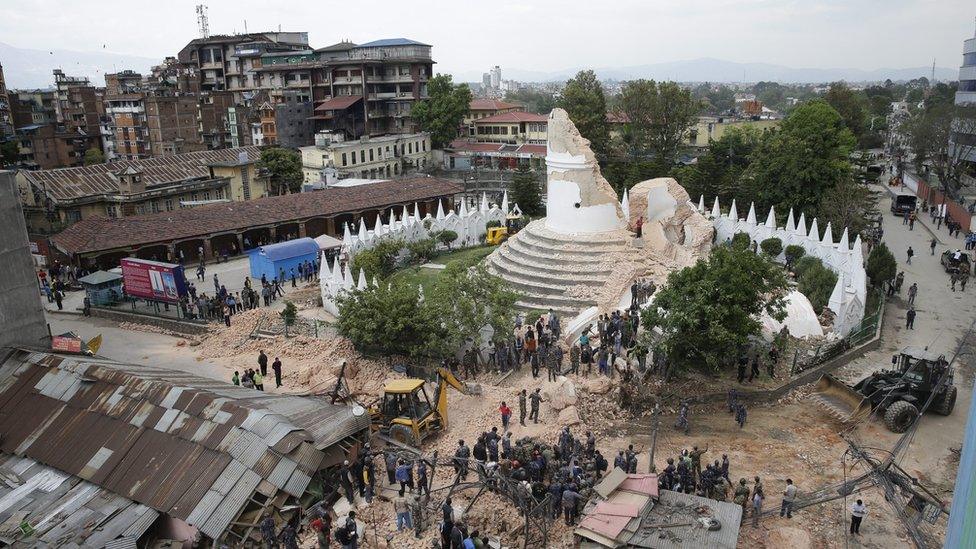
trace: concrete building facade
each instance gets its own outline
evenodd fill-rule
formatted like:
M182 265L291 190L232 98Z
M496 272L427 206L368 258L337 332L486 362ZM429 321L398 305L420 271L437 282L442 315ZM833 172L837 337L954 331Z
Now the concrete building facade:
M33 265L14 173L10 171L0 171L0 232L3 236L0 240L0 327L0 348L12 345L20 345L45 347L48 343L49 333L39 298L39 287Z
M324 182L328 173L336 173L341 178L383 179L396 177L413 171L426 169L431 163L431 142L429 133L421 133L405 135L394 135L370 138L366 137L353 141L345 141L340 135L320 133L316 135L317 145L301 147L303 167L303 181L308 184L316 184Z
M10 100L8 96L8 91L6 87L2 64L0 66L0 140L5 140L14 136L14 120Z
M964 41L963 52L963 60L959 73L959 81L955 99L955 105L976 109L976 36ZM954 147L958 147L957 158L963 158L974 165L972 172L976 172L976 125L973 121L957 122L956 131L952 137Z

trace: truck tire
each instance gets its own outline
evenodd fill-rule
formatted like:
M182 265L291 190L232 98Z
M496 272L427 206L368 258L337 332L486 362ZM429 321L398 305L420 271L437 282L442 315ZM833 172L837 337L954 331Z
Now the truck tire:
M947 390L943 397L934 403L932 410L940 415L947 416L951 414L953 410L957 395L957 388L954 386L950 386Z
M884 422L890 431L897 433L904 433L911 426L918 414L918 410L912 403L905 401L899 401L892 404L886 411L884 417Z
M411 446L415 446L416 442L412 430L404 425L396 424L391 426L389 431L390 437L398 442Z

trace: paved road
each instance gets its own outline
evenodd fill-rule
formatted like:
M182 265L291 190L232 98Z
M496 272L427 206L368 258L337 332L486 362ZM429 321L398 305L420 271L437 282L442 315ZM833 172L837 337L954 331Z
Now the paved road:
M890 367L891 355L908 345L928 347L931 351L951 356L961 338L976 318L976 287L970 286L966 292L951 291L948 277L941 266L939 256L943 250L963 247L963 239L949 237L945 229L934 231L938 243L935 256L930 255L929 246L933 234L928 228L927 216L911 230L888 211L888 199L882 199L880 205L884 213L884 241L895 256L900 270L905 272L905 282L901 294L888 301L881 348L856 360L838 372L839 377L850 382L857 381L877 369ZM974 358L962 357L961 362L956 365L955 383L958 388L958 398L954 413L946 417L931 413L924 416L902 465L936 482L951 482L955 475L946 475L944 461L949 455L949 448L960 446L973 389ZM857 429L861 439L872 446L888 448L898 439L898 435L888 432L878 420ZM907 289L914 282L920 286L915 304L917 314L913 330L906 330ZM915 250L915 256L911 265L907 265L907 250L910 245Z

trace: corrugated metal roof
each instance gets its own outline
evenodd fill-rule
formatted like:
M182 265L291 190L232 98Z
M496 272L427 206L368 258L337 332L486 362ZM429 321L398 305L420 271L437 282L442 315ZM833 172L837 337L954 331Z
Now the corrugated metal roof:
M666 490L662 490L657 504L652 506L641 518L641 522L633 536L627 542L632 546L653 549L697 549L703 547L714 549L736 549L742 512L742 506L733 503L717 501L693 495ZM718 520L721 526L718 530L709 530L701 525L697 519L704 516L710 516ZM661 536L662 529L651 525L689 522L691 526L678 526L667 528L668 535ZM696 510L702 508L707 508L706 514L701 514Z
M135 540L149 528L159 515L155 510L127 499L74 476L67 475L30 459L0 453L0 475L4 480L0 485L0 541L13 547L26 547L49 546L66 547L73 543L77 546L92 547L126 547L129 545L116 545L121 538L130 537ZM36 530L32 536L24 537L19 528L21 521L27 521Z
M137 502L198 527L209 536L218 538L246 505L259 484L273 487L270 496L277 497L278 490L300 497L325 455L316 446L368 427L347 408L301 397L269 395L182 372L79 356L64 356L20 350L7 355L0 368L15 381L0 388L0 450L21 455L90 481L97 489L124 496L120 500ZM81 524L62 522L58 528L75 531ZM119 537L138 517L117 528ZM23 468L23 461L11 462L12 467ZM323 418L332 418L325 426L317 423Z

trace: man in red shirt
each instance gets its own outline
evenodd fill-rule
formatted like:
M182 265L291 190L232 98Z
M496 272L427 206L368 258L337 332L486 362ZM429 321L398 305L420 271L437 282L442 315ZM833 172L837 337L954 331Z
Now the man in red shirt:
M499 409L501 416L503 428L504 432L509 430L509 423L512 411L503 400Z

